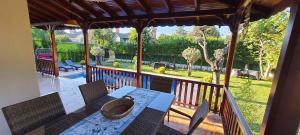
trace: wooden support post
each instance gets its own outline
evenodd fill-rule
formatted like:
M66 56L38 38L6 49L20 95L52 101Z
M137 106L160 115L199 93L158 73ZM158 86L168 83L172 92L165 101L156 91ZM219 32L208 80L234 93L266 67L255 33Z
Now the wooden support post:
M141 87L141 80L140 76L141 76L142 56L142 34L143 28L139 27L140 28L136 28L136 30L138 34L138 42L137 57L137 79L136 77L137 81L137 87Z
M82 30L84 39L84 54L85 58L86 74L86 82L88 83L92 82L92 75L90 65L90 54L88 40L88 30L90 25L88 24L84 24L82 25L81 26Z
M228 88L229 86L229 84L231 72L233 66L234 54L235 56L236 47L238 36L238 30L240 21L241 20L237 19L234 24L230 28L232 35L230 44L229 49L227 60L226 66L225 79L224 86Z
M299 61L300 55L300 2L298 1L290 7L290 12L291 12L288 25L286 31L285 39L284 39L278 64L276 70L272 85L271 90L264 117L262 126L261 127L260 134L265 135L293 135L297 134L297 132L300 120L300 84L299 86L300 78L300 59Z
M53 68L53 72L55 77L58 77L59 75L58 59L57 53L57 49L55 39L54 27L56 26L49 26L48 29L49 27L50 35L51 44L52 52Z

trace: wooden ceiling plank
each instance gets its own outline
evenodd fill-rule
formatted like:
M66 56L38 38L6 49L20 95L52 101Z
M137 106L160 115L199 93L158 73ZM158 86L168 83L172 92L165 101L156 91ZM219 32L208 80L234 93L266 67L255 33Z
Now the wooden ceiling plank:
M130 11L130 9L123 0L114 0L114 1L127 15L128 16L132 17L133 15L134 17L134 13L133 13L131 9Z
M151 8L150 8L146 2L147 1L141 0L137 0L138 3L143 9L147 14L153 14L153 12Z
M87 17L89 16L88 15L75 7L70 3L64 0L57 0L53 1L55 2L59 5L66 10L67 10L72 13L75 14L81 18L86 19L91 19Z
M171 0L162 0L164 4L167 8L168 9L168 13L172 13L174 10L173 6L170 1Z
M49 19L45 19L48 20L50 19L51 20L58 20L62 19L56 16L53 16L46 11L47 10L42 10L39 8L30 3L28 3L29 9L29 10L34 12L38 14L42 14L40 15L43 16Z
M65 13L69 13L70 15L69 14L70 19L71 17L75 17L73 18L80 21L83 21L83 18L82 18L76 14L73 14L75 13L68 11L70 10L67 10L64 8L59 5L61 4L56 3L55 0L50 0L48 1L47 1L49 5L50 6L57 7L57 11L58 10L61 12Z
M151 17L154 19L163 19L183 17L191 17L204 16L215 15L220 13L227 14L234 14L236 13L236 9L234 8L227 8L225 9L215 9L209 10L191 11L182 12L170 13L165 13L153 14ZM104 17L99 19L95 19L87 20L90 22L103 22L107 21L108 22L121 21L125 21L129 19L129 17L127 16L118 16L120 17L112 18L108 17ZM138 15L134 16L130 19L137 19L141 20L145 19L149 19L149 15Z
M58 16L62 19L60 20L64 20L68 19L68 15L67 17L65 14L58 11L54 8L49 6L44 3L46 1L42 1L37 0L33 1L30 1L33 3L41 7L42 8L44 8L40 10L45 10L45 9Z
M109 14L109 16L113 18L118 16L115 12L111 10L109 6L106 6L108 5L104 3L106 2L97 2L96 5L100 8L104 10L105 12Z
M195 11L201 10L200 9L200 0L194 0L195 7Z
M89 13L98 18L101 18L102 17L101 13L97 11L90 5L83 0L76 0L72 2L76 3L78 6L79 6L88 11Z

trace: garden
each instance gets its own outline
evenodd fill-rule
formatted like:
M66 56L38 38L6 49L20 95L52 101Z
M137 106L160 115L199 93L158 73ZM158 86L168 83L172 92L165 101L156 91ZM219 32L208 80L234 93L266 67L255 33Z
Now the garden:
M143 40L143 61L146 61L142 66L142 71L183 77L208 82L223 84L224 80L224 66L226 62L227 52L230 41L230 35L222 37L217 26L194 26L192 31L187 31L182 27L177 27L176 32L170 35L161 34L157 37L152 37L157 28L145 28L142 34ZM276 69L278 59L289 14L284 11L270 18L250 23L244 26L240 33L234 61L234 68L244 70L252 70L260 72L260 79L258 80L246 77L231 77L230 84L230 90L233 94L238 104L245 119L255 134L258 134L265 110L266 104L270 93L272 74ZM128 41L124 41L116 42L114 32L110 29L99 29L90 31L90 52L93 60L99 65L118 68L135 70L136 64L137 40L137 34L135 29L131 29ZM72 43L63 31L56 31L56 37L58 56L59 61L70 60L79 63L84 64L84 52L83 45L79 43ZM34 48L49 48L50 43L48 33L38 29L32 29ZM152 64L157 62L165 64L166 66L154 69ZM208 70L201 68L206 66Z

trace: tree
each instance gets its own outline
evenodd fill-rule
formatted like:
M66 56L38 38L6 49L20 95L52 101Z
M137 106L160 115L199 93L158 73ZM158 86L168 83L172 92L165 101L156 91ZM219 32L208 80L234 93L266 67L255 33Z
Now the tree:
M204 30L200 27L199 29L194 29L193 34L195 42L196 43L202 48L205 61L211 66L211 70L213 71L213 80L215 84L220 84L220 76L223 66L224 59L224 55L227 54L227 47L226 47L222 49L218 49L214 50L214 57L212 58L210 58L208 54L207 43L206 33L201 30Z
M146 46L152 44L153 42L152 34L150 29L148 28L144 28L142 34L142 40L143 46ZM129 42L133 44L137 45L137 38L138 36L136 31L133 27L131 30L130 28L129 37Z
M50 35L48 31L43 30L36 28L32 28L32 39L33 41L34 49L39 48L50 48Z
M192 35L196 35L195 34L194 32L199 31L199 30L204 32L205 33L207 37L220 37L220 33L219 32L215 26L194 26L193 28Z
M256 54L258 55L259 66L260 70L261 76L267 79L271 70L275 67L276 67L279 55L279 50L280 50L284 35L285 29L287 25L288 21L288 17L289 15L287 11L282 11L276 15L269 18L270 19L265 19L259 20L255 22L250 23L246 29L245 35L242 39L246 42L244 43L250 44L253 48L257 50Z
M176 29L176 33L174 34L181 36L186 36L187 35L187 31L185 30L183 26L177 26Z
M115 33L111 30L113 29L96 29L91 31L92 35L92 40L94 40L96 45L97 43L100 46L104 46L102 47L106 48L110 49L112 46L114 42L115 38Z
M92 45L90 52L91 54L95 56L97 64L100 64L101 66L101 58L99 58L105 55L105 53L104 49L103 49L99 46L95 46L97 45L93 46Z
M198 60L201 58L201 53L199 49L187 47L189 48L185 49L182 53L182 58L183 56L186 60L188 64L188 76L191 76L192 68L192 64L193 64Z

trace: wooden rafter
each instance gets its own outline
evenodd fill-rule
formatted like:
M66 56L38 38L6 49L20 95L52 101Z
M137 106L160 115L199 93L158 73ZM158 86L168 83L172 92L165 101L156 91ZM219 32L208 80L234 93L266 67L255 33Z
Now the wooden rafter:
M133 13L131 9L130 11L130 9L123 0L114 0L114 1L127 15L128 16L130 17L134 15L134 13Z
M76 3L76 4L84 9L94 16L100 18L103 16L90 5L84 1L82 0L75 0L72 2Z
M91 17L87 17L89 16L84 12L83 12L80 10L79 10L70 3L64 0L57 0L53 1L55 2L60 6L66 10L72 13L77 15L79 17L84 19L88 19Z
M67 18L71 18L72 17L74 19L82 21L84 19L77 16L77 15L72 12L69 11L64 8L63 8L53 0L48 0L50 1L44 1L46 5L53 7L55 7L57 11L65 14L69 17Z
M58 19L65 20L69 18L64 14L59 12L55 9L55 8L45 5L46 4L41 1L31 1L32 5L33 6L39 8L41 10L48 10L46 11L50 12L55 15L56 19Z
M233 14L237 11L233 8L230 8L226 9L216 9L210 10L192 11L183 12L173 13L165 13L153 14L152 17L154 19L162 19L186 17L195 17L203 15L203 16L205 15L206 16L213 15L217 14L221 12L225 14ZM129 17L125 16L121 16L114 18L106 17L94 19L87 20L90 22L102 22L106 21L109 22L120 21L124 21L128 20ZM130 19L137 19L142 20L149 19L149 16L147 15L138 15L130 17Z
M42 10L38 7L34 6L33 4L29 3L28 5L30 8L32 12L31 13L41 14L41 16L44 16L42 17L46 19L44 20L53 20L51 21L56 20L62 19L57 16L53 16L50 14L46 14L49 13L45 10Z
M194 0L195 7L195 11L201 10L200 9L200 0Z
M151 8L150 8L146 2L147 1L141 0L137 0L138 3L143 9L146 13L151 15L152 13L153 15L153 12Z
M107 13L108 13L111 18L117 17L118 16L115 12L110 9L111 8L104 3L106 2L97 2L96 5L102 9Z
M38 20L49 20L52 18L49 18L40 14L34 10L30 10L32 11L29 11L30 16L34 16L35 17L40 19Z
M162 0L166 7L167 7L168 11L168 13L172 13L174 9L173 10L173 6L170 1L171 0Z

